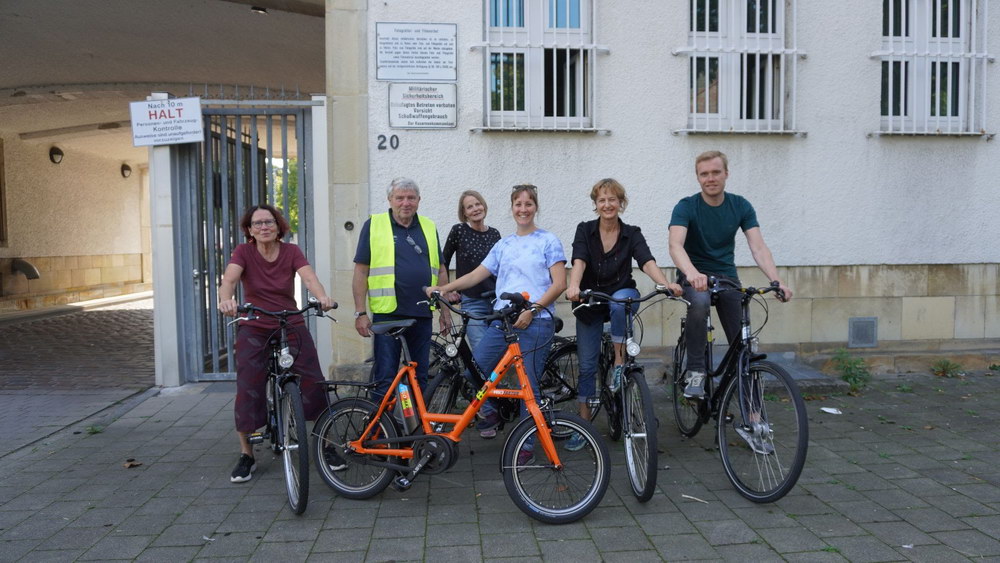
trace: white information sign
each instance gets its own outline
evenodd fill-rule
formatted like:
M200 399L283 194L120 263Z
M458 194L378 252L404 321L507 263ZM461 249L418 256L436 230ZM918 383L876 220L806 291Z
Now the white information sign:
M376 79L391 81L457 81L457 24L376 22Z
M389 83L389 124L391 128L415 129L436 128L455 128L457 124L457 92L455 84L412 83Z
M191 97L159 100L149 100L130 103L131 123L133 138L133 145L137 147L202 142L204 138L200 98Z

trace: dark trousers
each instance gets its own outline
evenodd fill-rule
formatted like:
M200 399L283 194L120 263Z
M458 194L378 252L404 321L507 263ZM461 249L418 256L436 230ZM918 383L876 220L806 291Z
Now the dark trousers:
M370 397L376 404L380 403L387 392L400 367L401 343L390 335L374 335L374 365L372 373L372 380L377 384ZM433 321L431 317L416 319L416 323L407 329L402 336L406 343L413 361L417 362L416 373L418 381L422 391L426 388L428 376L428 368Z
M682 285L684 292L683 297L690 302L686 319L685 339L687 350L687 366L688 370L705 372L707 367L705 354L707 339L707 320L711 305L711 293L707 291L697 291L687 283L682 275L678 281ZM740 336L741 310L740 302L741 294L734 291L726 291L719 294L716 309L728 342L731 344ZM736 283L740 283L738 279L729 278Z
M267 416L266 385L270 353L269 338L279 338L278 329L240 326L237 332L235 355L237 367L237 392L234 411L236 430L242 433L251 433L265 425ZM289 348L295 358L292 371L300 376L299 383L306 419L314 420L329 404L321 368L315 346L305 325L288 328Z

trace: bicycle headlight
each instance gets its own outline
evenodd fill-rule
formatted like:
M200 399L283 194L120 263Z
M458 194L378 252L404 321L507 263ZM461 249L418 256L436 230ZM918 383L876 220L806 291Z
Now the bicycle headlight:
M635 341L633 339L629 338L626 343L626 350L629 355L633 357L637 357L640 353L641 349L640 345Z
M759 349L759 337L753 337L749 339L750 349L750 353L754 354L758 353Z
M449 358L453 358L457 356L458 352L457 346L453 343L446 344L444 349L445 353Z
M292 356L287 348L286 348L281 351L278 359L278 363L281 368L286 369L290 368L294 362L294 357Z

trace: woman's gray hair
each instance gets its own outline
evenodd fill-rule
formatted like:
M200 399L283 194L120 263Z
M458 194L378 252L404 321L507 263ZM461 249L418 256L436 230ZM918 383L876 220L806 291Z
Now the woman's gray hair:
M416 183L411 179L404 177L399 177L392 180L387 190L387 197L391 198L394 190L414 191L419 198L420 196L420 192Z

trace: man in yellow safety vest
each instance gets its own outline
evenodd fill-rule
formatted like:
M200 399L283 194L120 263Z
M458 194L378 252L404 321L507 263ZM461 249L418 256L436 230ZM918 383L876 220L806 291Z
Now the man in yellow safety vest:
M370 337L373 323L412 319L417 321L403 335L413 360L417 362L417 378L422 388L426 385L432 327L432 310L427 304L423 287L444 284L448 279L448 269L442 258L435 224L429 219L417 214L420 198L419 189L415 182L407 178L396 178L387 189L390 212L371 215L362 228L354 260L355 264L352 288L355 307L355 328L362 337ZM399 368L401 345L391 336L375 335L373 379L377 384L371 399L380 402ZM441 331L446 331L450 326L450 317L445 309L440 316Z

